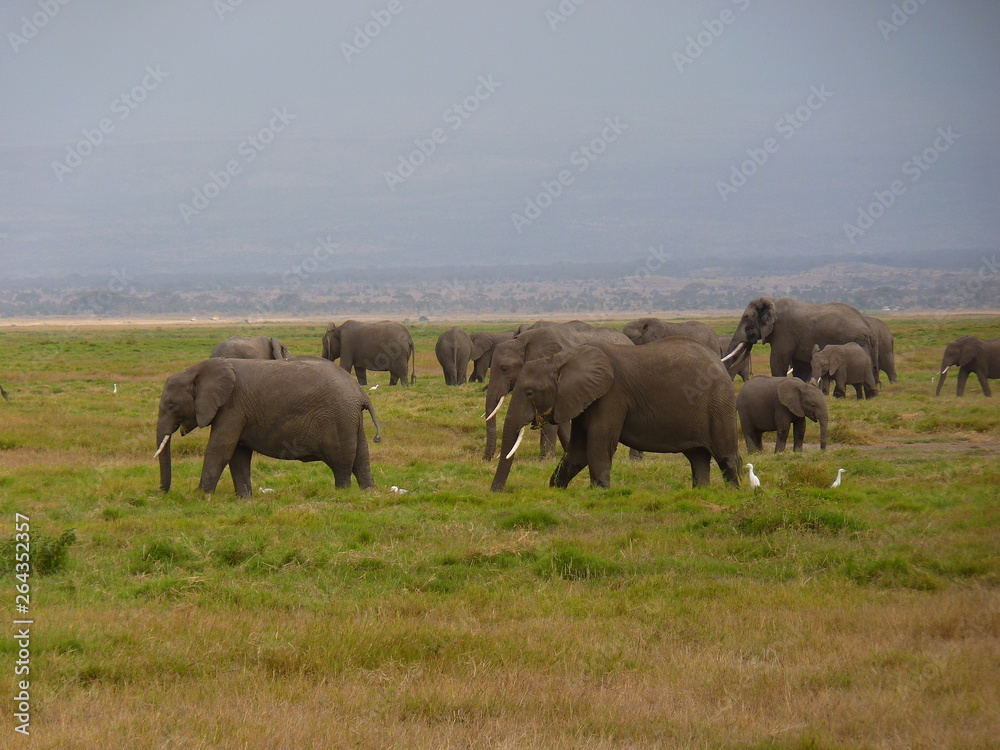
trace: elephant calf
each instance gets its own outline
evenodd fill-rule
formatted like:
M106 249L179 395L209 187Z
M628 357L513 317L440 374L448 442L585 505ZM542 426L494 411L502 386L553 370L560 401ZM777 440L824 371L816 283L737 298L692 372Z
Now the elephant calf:
M816 345L812 349L811 376L810 383L820 387L825 393L830 377L835 381L834 396L839 398L846 396L846 386L851 385L855 388L858 399L870 399L878 395L875 379L869 354L859 345L853 342L846 344L830 344L821 349Z
M161 492L169 490L171 483L171 436L179 427L181 435L200 427L211 426L199 487L205 493L214 493L224 467L229 466L237 495L248 499L253 494L249 468L254 451L274 458L324 462L333 470L336 488L350 487L352 473L362 488L374 488L362 412L369 411L376 428L375 442L380 441L380 425L367 393L345 371L327 361L286 361L209 358L167 378L160 401L157 434Z
M819 389L796 378L764 376L754 376L742 387L736 398L736 406L748 452L762 451L762 437L765 432L776 432L775 453L784 451L790 426L793 430L793 451L802 451L807 417L820 425L820 448L825 451L827 442L828 413L825 395Z

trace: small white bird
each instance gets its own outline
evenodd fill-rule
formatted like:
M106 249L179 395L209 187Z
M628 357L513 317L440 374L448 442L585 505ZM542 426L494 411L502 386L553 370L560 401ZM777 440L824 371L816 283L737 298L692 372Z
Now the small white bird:
M401 494L406 494L408 491L395 485L390 487L390 491L394 494L400 495Z
M273 493L276 491L275 490L271 488L259 487L259 492L263 493L261 494Z
M113 389L113 394L116 394L117 392L117 383L115 383Z
M744 468L748 469L750 485L751 489L756 490L760 489L761 485L759 478L754 472L754 468L752 463L747 463Z
M839 468L835 479L831 485L831 488L836 488L840 486L842 482L842 475L846 470L842 468Z
M378 384L376 384L372 386L367 390L373 391L377 389L378 388Z

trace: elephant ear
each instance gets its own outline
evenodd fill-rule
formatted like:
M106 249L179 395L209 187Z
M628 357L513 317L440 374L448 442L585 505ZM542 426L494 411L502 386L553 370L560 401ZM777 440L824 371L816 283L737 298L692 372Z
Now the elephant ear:
M978 339L970 336L969 339L962 344L960 351L959 366L964 367L968 365L975 359L981 356L982 342Z
M334 334L337 330L337 327L335 323L330 323L324 336L322 341L323 345L323 349L322 356L326 359L331 359L330 355L331 351L331 342Z
M779 402L789 410L794 415L800 418L805 416L801 389L799 385L801 381L794 379L786 379L777 387L777 395Z
M567 422L582 413L589 405L609 391L614 381L614 370L610 359L598 348L586 344L563 351L552 357L557 374L556 398L554 407L553 422L557 424Z
M760 298L757 305L758 324L762 343L768 343L768 339L773 331L777 316L774 303L770 298Z
M491 347L494 344L492 338L486 334L474 334L472 337L473 345L471 355L471 359L476 360L483 356Z
M196 372L194 380L194 393L195 411L198 427L205 427L211 423L220 407L228 400L235 386L236 378L234 367L229 360L216 358L204 361Z
M271 359L288 359L290 355L286 345L278 339L274 338L270 338L269 341L271 349Z
M838 350L827 353L827 364L826 369L828 374L832 376L840 366L842 361L843 356L841 350Z

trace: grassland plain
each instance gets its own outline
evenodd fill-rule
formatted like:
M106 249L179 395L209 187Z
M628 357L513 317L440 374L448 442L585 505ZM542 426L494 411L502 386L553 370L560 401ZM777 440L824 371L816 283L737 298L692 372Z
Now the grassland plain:
M30 517L33 553L30 741L13 732L16 643L4 627L0 747L83 748L241 747L558 748L987 748L1000 746L1000 400L984 398L974 380L958 400L952 376L938 399L933 382L944 344L965 333L1000 336L997 318L961 317L893 320L900 381L869 402L844 399L831 402L831 448L820 453L811 423L804 454L756 454L763 492L725 488L716 469L709 489L691 490L687 462L680 456L649 455L638 464L619 451L609 491L591 490L583 475L564 491L546 486L553 466L523 449L504 494L489 493L493 465L481 462L483 394L477 384L447 388L432 349L444 324L414 326L418 380L411 388L388 388L386 373L370 373L385 440L370 444L378 492L336 491L326 466L255 458L253 485L275 491L237 500L227 473L214 497L196 491L207 430L175 440L173 490L158 494L154 423L162 382L231 334L264 333L282 338L294 353L319 353L321 325L6 328L0 333L7 354L0 378L13 400L0 403L0 500L6 597L14 620L13 515ZM718 331L733 331L735 319L708 319ZM842 488L828 489L839 467L848 469ZM398 497L385 490L393 483L410 491ZM760 373L767 349L753 351Z

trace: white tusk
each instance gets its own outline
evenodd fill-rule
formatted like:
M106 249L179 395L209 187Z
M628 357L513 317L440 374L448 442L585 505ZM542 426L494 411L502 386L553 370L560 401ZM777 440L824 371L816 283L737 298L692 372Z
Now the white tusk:
M520 445L522 441L527 424L520 429L516 440L513 446L506 456L506 459L511 459Z
M945 367L945 368L941 370L940 374L943 375L950 369L950 365L949 367Z
M737 355L742 351L745 346L744 342L740 342L734 350L721 359L722 362L726 362L730 359Z
M486 418L486 422L494 418L501 407L505 398L505 395L501 397L493 411Z
M159 456L166 446L171 436L169 433L165 435L153 457L155 458Z

